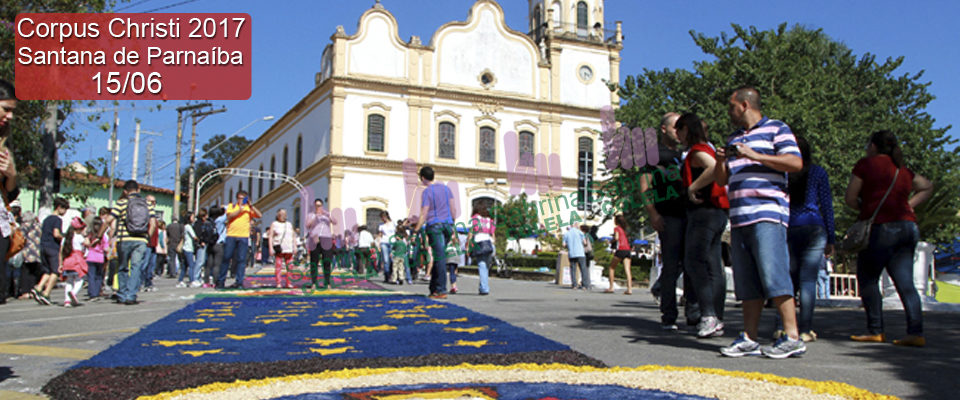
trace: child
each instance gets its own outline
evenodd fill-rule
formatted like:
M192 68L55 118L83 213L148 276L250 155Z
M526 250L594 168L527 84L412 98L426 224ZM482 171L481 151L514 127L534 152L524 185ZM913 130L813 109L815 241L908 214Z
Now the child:
M105 232L102 237L97 238L95 233L99 232L102 226L102 220L99 216L93 218L92 226L87 239L90 244L87 253L86 259L89 274L88 279L88 296L92 299L98 298L101 294L101 290L104 280L105 270L104 265L106 258L106 254L109 253L111 247L108 235Z
M392 260L390 281L398 285L402 285L405 279L409 281L409 277L404 277L406 268L405 266L407 255L407 242L405 232L402 230L397 230L395 234L395 240L392 244Z
M80 233L86 227L82 219L78 217L74 217L64 238L61 254L62 260L60 270L62 274L62 279L66 282L64 307L80 306L81 305L76 295L82 287L83 283L82 278L87 273L88 267L83 251L85 246L91 243Z
M449 274L449 280L451 287L449 291L450 294L456 294L458 290L456 286L457 274L457 269L459 265L461 254L460 256L460 251L455 244L453 240L448 242L445 250L446 256L445 260L447 273Z

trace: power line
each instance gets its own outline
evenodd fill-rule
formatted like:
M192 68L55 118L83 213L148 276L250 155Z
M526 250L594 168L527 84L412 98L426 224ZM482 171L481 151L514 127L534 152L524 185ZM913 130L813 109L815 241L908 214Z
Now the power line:
M119 8L113 11L120 11L134 7L153 0L140 0L126 6Z
M174 7L187 4L194 2L199 0L187 0L183 1L165 6L160 7L145 11L142 12L144 13L149 13Z

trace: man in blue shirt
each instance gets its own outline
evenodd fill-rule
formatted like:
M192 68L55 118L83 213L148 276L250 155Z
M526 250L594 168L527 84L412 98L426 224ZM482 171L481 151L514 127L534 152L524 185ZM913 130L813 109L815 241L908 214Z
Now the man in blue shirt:
M579 265L582 284L579 288L589 291L591 287L590 282L590 277L585 255L584 246L585 238L578 224L574 223L563 236L563 242L565 247L568 251L568 255L570 263L570 270L571 284L573 289L578 288L575 271L576 265Z
M428 187L423 191L421 198L421 212L414 231L419 232L422 226L426 225L426 233L433 252L433 267L431 268L430 297L436 299L446 299L446 276L444 268L445 259L443 255L448 241L452 238L457 244L459 240L453 233L453 224L456 213L452 191L443 183L434 183L435 172L431 167L427 166L420 169L419 176L423 184Z

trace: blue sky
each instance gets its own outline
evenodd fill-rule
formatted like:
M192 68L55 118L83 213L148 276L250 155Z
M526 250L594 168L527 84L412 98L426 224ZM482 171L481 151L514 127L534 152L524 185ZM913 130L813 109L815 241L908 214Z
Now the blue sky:
M692 69L693 62L708 59L694 44L688 32L692 30L714 36L731 31L730 23L771 29L784 22L822 29L831 37L844 43L858 55L870 52L881 60L904 55L905 61L895 75L925 71L923 81L932 83L928 90L937 97L926 110L937 120L935 127L953 125L949 135L959 139L960 82L955 75L960 58L955 27L960 14L960 1L923 1L920 6L891 0L863 1L685 1L605 0L607 26L613 29L613 21L622 20L625 38L621 67L621 79L641 73L643 69ZM216 107L227 106L228 112L210 116L198 125L198 148L216 134L232 134L255 119L270 115L280 117L314 87L314 74L319 71L321 53L338 25L343 25L348 34L355 33L359 16L374 4L374 0L292 0L270 1L227 0L193 0L158 12L194 13L199 12L243 12L251 14L253 30L252 69L252 97L244 101L213 101ZM142 178L147 140L154 139L154 186L173 188L173 164L158 169L174 159L176 130L176 107L184 105L183 101L162 102L162 111L147 112L161 102L147 101L121 102L120 125L121 153L117 176L123 179L131 177L134 119L140 118L143 129L161 132L163 137L142 136L138 172ZM473 0L382 0L383 5L398 19L401 39L408 40L415 34L427 44L435 30L446 22L466 19ZM60 156L68 162L105 156L108 135L79 117L76 130L88 132L74 153ZM510 28L527 32L527 0L500 0ZM183 2L179 0L136 0L119 6L130 6L124 12L142 12ZM255 123L240 134L252 139L265 131L273 121ZM184 156L189 152L189 124L185 124ZM105 113L104 118L112 118L112 113Z

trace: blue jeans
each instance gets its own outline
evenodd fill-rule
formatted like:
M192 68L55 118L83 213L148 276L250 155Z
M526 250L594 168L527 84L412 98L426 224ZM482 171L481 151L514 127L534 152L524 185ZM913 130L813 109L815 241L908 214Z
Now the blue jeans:
M448 223L435 223L428 226L426 230L433 253L434 257L429 288L431 294L442 294L447 292L446 285L446 277L444 271L445 257L443 257L448 242L451 238L453 234L453 225Z
M483 256L476 259L478 268L479 280L479 293L489 293L490 290L489 285L489 270L491 263L491 259L492 253Z
M749 225L733 228L731 232L731 250L733 262L735 291L737 298L744 301L768 299L783 296L793 296L793 286L789 273L790 259L787 244L786 227L779 223L771 222L760 222Z
M830 284L829 273L825 267L819 269L818 273L817 286L817 299L830 299Z
M196 272L196 268L195 257L194 252L190 251L183 251L186 265L181 270L178 278L178 282L183 282L184 277L188 278L188 284Z
M451 286L451 287L455 285L457 277L457 272L458 264L452 263L447 263L446 266L447 272L449 276L449 282Z
M715 317L719 319L723 319L726 294L726 282L721 257L721 238L728 219L726 211L718 208L703 207L687 209L687 224L685 234L684 259L683 263L685 272L690 276L700 305L700 311L703 316Z
M569 257L571 284L574 289L578 287L578 282L576 282L576 269L578 265L581 278L581 285L584 289L589 290L592 288L590 281L589 268L586 262L586 257Z
M380 261L383 268L382 269L384 273L385 281L389 280L392 272L392 243L381 243L381 254Z
M813 316L816 300L815 294L817 283L817 277L824 254L827 238L826 229L821 225L805 225L788 228L788 241L791 265L790 271L795 291L799 291L800 308L799 312L798 325L800 332L809 332L812 328Z
M191 274L191 281L196 282L201 282L201 276L204 270L204 267L206 263L206 247L200 247L195 250L195 266L193 274Z
M147 247L147 262L143 271L141 271L141 275L143 278L143 287L153 287L153 279L155 272L156 265L157 255L154 248Z
M119 242L118 261L118 300L122 302L127 301L136 301L139 286L141 277L140 274L145 267L147 260L147 253L148 249L146 241L127 240Z
M88 283L88 296L91 298L95 298L100 296L105 272L104 269L104 263L88 262L88 273L87 277Z
M922 308L920 298L913 280L913 257L919 234L916 224L910 221L899 221L873 225L868 248L857 255L857 276L860 295L866 312L868 332L872 334L884 333L884 325L882 315L882 295L879 288L879 281L882 271L886 269L894 284L903 305L907 321L907 333L913 335L922 335Z
M178 276L179 272L179 255L175 250L171 249L167 255L168 259L167 276L170 277Z
M217 282L218 285L223 286L226 280L227 274L230 268L231 259L235 259L237 264L236 278L235 283L242 286L244 279L247 253L249 240L247 237L231 237L227 236L224 245L224 250L220 273Z

